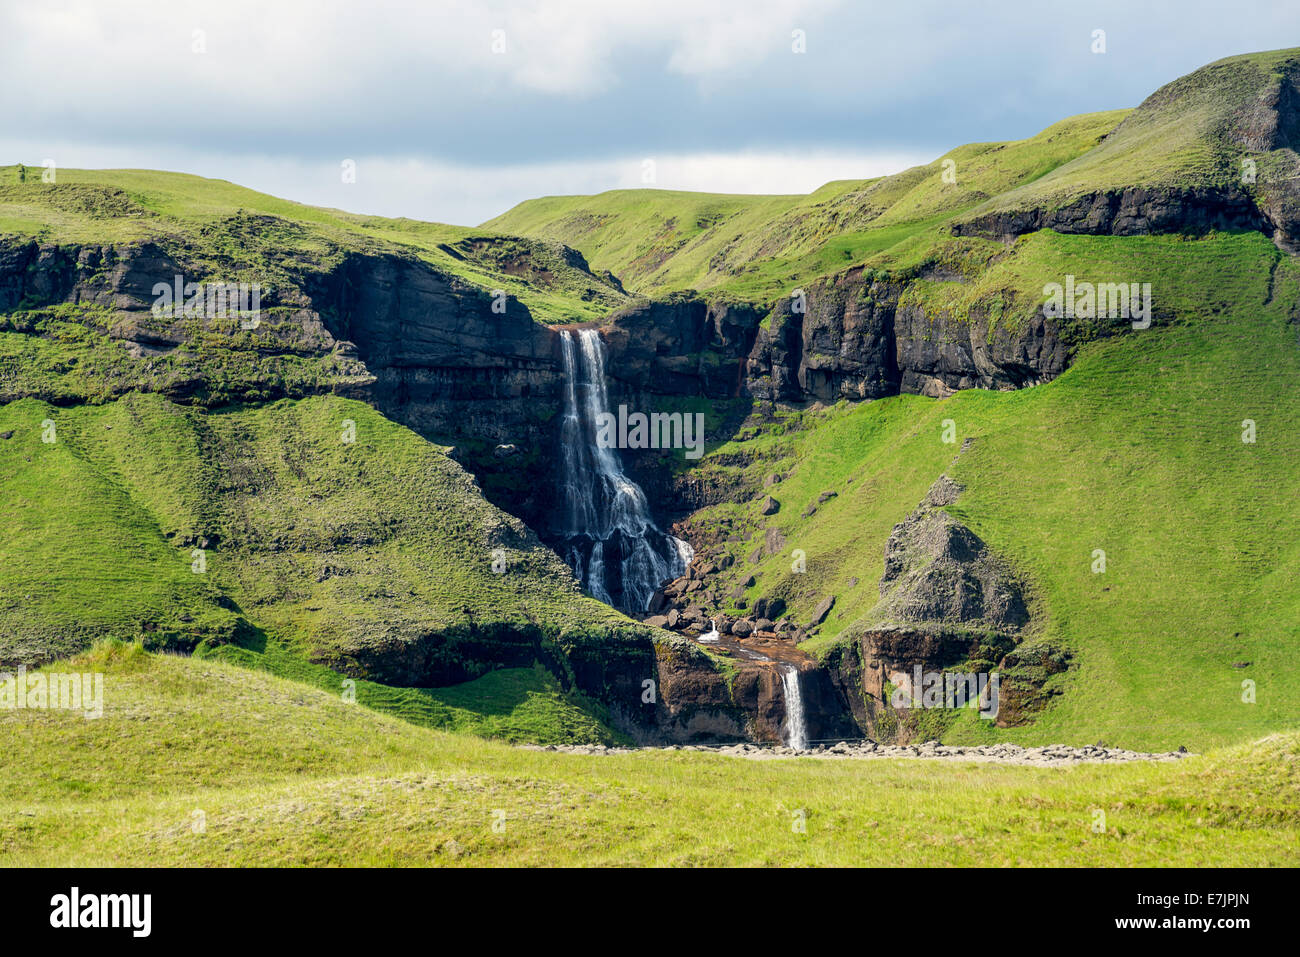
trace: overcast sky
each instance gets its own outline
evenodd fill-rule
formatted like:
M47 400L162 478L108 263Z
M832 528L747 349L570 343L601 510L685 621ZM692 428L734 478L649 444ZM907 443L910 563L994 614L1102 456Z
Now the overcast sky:
M0 0L0 164L163 168L227 179L288 198L363 212L475 225L528 197L642 185L646 159L653 159L656 187L742 192L806 192L831 179L877 175L929 160L960 143L1025 137L1069 114L1135 105L1164 82L1225 55L1300 45L1300 1L1055 2L1051 0L846 2L834 0L572 0L568 2L331 0L185 2L181 0ZM343 183L343 161L356 163L356 182ZM1105 53L1093 53L1095 30L1105 30Z

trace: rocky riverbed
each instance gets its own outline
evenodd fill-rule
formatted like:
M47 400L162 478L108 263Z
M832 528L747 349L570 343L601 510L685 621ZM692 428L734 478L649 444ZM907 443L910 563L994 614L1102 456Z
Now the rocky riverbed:
M797 751L787 747L766 747L745 743L712 746L704 745L670 746L659 748L608 747L600 745L522 745L524 749L586 755L615 755L646 751L679 751L702 752L760 760L796 757L820 759L938 759L1039 766L1061 766L1085 763L1110 763L1140 761L1176 761L1191 755L1186 749L1170 752L1141 752L1098 745L1079 747L1058 744L1028 748L1009 743L975 746L947 746L931 741L916 745L884 745L868 740L820 744L807 750Z

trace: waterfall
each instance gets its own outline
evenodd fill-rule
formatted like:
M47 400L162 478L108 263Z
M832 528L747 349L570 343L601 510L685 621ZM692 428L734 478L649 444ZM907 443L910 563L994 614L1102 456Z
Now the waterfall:
M562 360L566 382L561 437L560 533L564 541L561 551L591 596L628 612L645 611L653 594L662 583L682 575L692 555L690 545L660 530L653 520L642 488L624 475L617 452L597 443L597 416L609 411L602 343L596 330L580 330L575 334L561 331Z
M784 664L781 669L786 711L785 742L787 746L795 750L805 750L807 746L807 733L800 687L800 673L798 668Z

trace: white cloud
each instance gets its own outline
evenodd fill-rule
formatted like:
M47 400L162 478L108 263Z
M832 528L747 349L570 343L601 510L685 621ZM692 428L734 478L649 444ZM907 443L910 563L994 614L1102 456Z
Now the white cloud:
M0 161L174 169L225 178L305 201L393 215L476 223L528 196L641 185L641 159L655 156L660 188L804 192L829 179L863 176L930 159L965 141L1025 137L1071 113L1131 105L1179 73L1224 55L1272 46L1300 26L1300 6L1238 0L1239 13L1208 34L1197 23L1218 10L1210 0L1174 0L1135 8L1125 0L1097 0L1085 11L1020 0L984 7L930 0L874 5L832 0L566 0L116 0L45 0L39 3L0 3ZM338 184L338 164L345 156L361 161L361 180L348 192ZM1108 24L1111 52L1101 58L1087 53L1091 28ZM807 31L807 54L791 54L793 29ZM504 30L506 53L492 53L493 30ZM194 31L201 29L205 53L194 53Z

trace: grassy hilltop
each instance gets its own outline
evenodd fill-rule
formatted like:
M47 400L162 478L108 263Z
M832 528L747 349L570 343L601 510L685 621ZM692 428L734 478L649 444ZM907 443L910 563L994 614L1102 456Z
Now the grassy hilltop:
M265 285L283 277L288 266L324 268L349 251L410 255L445 273L487 290L500 289L529 308L535 319L544 322L601 318L627 298L605 278L592 275L569 251L554 243L505 235L495 231L354 214L284 200L220 180L164 171L58 169L53 185L41 182L42 168L0 167L0 234L58 244L176 242L213 267L213 279L232 281L245 274Z
M1070 118L1020 142L972 144L958 147L930 164L878 179L832 182L806 196L763 196L696 193L649 189L612 191L593 196L562 196L528 200L484 224L485 228L561 241L582 251L594 268L613 271L629 290L651 295L691 288L729 293L760 301L772 299L813 278L860 264L870 268L906 268L940 252L955 260L979 259L978 243L953 243L941 225L985 200L1036 179L1091 150L1128 112L1113 111ZM942 176L946 159L954 164L955 181L947 182Z

